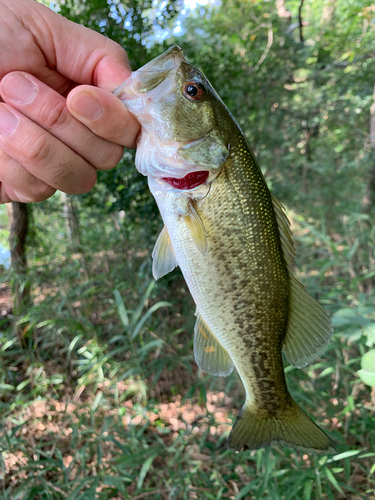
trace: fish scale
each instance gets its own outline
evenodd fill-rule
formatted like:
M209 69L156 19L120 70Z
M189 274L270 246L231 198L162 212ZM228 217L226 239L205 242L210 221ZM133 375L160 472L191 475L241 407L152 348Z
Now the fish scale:
M197 307L194 335L194 352L198 367L212 375L228 376L235 367L244 385L247 397L229 436L229 445L233 450L255 449L277 443L308 451L333 451L333 442L296 403L288 391L283 367L282 350L292 365L299 367L306 365L323 352L332 334L331 323L324 310L297 281L292 272L294 249L288 221L281 205L272 196L254 156L239 126L201 71L186 62L180 49L173 47L134 73L116 92L142 125L136 160L137 169L149 178L149 187L157 203L165 225L155 245L153 253L153 272L156 280L179 265Z
M285 263L279 250L280 243L271 199L265 200L263 195L268 192L263 179L241 137L237 138L239 146L233 145L228 163L214 183L210 196L197 202L197 207L206 231L208 246L207 259L200 253L182 219L173 209L174 197L167 203L161 203L159 207L170 236L177 260L186 279L189 289L202 316L220 342L229 352L244 384L248 399L260 408L277 409L289 402L290 398L285 396L286 387L281 358L281 345L287 319L287 307L279 308L280 301L287 302L289 294L288 274ZM262 377L257 377L259 363L263 366ZM273 290L274 298L267 292L265 297L261 290ZM263 382L268 383L269 391L263 392ZM273 312L269 302L275 301L277 305ZM269 335L274 335L276 342L269 343ZM262 239L267 238L268 246L262 245ZM259 266L263 266L267 273L259 272ZM243 172L247 167L247 175L244 183ZM275 266L274 254L279 258ZM244 265L250 258L250 265Z

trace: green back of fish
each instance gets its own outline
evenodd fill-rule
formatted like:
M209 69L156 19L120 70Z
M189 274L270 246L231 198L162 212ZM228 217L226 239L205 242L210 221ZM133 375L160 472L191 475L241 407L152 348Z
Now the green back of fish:
M287 400L281 354L282 344L287 322L290 290L288 269L283 255L277 223L271 196L263 177L245 140L236 128L231 141L230 155L218 178L214 181L209 196L197 203L197 209L205 227L209 244L210 259L217 264L217 273L221 274L220 286L228 321L226 328L234 332L238 340L237 346L234 342L230 353L245 385L247 379L251 385L247 392L254 392L258 405L273 409L277 408L279 404L286 404Z
M230 435L230 446L237 450L244 448L254 449L277 443L284 444L308 451L328 451L333 449L332 441L299 407L290 396L286 385L281 352L290 322L294 321L295 309L305 309L301 314L307 313L307 320L299 325L300 339L293 338L297 351L294 358L298 361L304 357L305 342L314 335L314 327L308 325L309 320L316 318L323 345L331 335L330 323L323 309L308 295L291 274L289 266L293 257L294 250L287 220L280 205L271 196L262 174L248 145L240 131L235 129L231 141L230 155L222 171L213 184L210 195L196 204L207 234L210 256L217 265L217 272L222 274L223 307L228 311L228 324L226 328L236 333L237 339L231 346L230 354L247 390L247 401Z

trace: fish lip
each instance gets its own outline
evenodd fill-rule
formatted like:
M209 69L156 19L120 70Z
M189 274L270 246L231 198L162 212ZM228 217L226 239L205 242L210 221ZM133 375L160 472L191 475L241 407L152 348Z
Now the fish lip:
M133 91L137 94L146 94L156 88L165 81L172 72L176 72L185 59L181 50L178 46L174 46L167 51L148 63L132 74L132 83Z
M120 98L126 106L127 101L138 99L144 94L153 90L165 81L166 77L173 71L177 71L181 64L185 59L182 50L176 45L168 50L134 72L117 88L112 92L115 96ZM150 80L154 79L152 86L148 86L150 81ZM160 79L156 78L160 74Z
M182 50L179 46L175 45L166 51L137 70L135 73L147 73L151 72L154 73L167 71L172 70L181 64L181 62L185 60Z

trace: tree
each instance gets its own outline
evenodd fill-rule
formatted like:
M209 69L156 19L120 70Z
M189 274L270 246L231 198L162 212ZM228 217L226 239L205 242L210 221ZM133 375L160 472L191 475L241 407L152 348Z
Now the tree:
M13 202L7 205L10 227L10 234L9 238L11 257L11 266L13 274L14 311L16 316L20 315L30 303L30 285L27 274L26 242L29 229L29 209L27 204L18 202Z
M350 196L351 192L363 193L368 173L373 163L368 155L369 143L368 115L372 100L375 65L375 26L371 21L373 14L372 2L354 1L349 3L338 0L328 12L324 1L304 3L300 11L301 2L287 2L292 17L285 15L280 2L224 0L219 6L208 6L203 13L185 19L183 39L176 36L173 41L182 44L189 60L203 69L236 118L255 151L265 175L277 195L300 212L324 218L331 227L340 227L339 214L361 211L362 196ZM303 23L303 43L299 33L299 13Z

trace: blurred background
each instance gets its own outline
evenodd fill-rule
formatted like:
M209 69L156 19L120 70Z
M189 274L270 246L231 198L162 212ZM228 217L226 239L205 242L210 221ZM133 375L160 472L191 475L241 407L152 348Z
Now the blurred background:
M218 379L198 371L193 356L194 307L179 269L154 283L151 272L151 252L162 224L145 179L134 168L134 151L127 151L116 170L99 173L98 185L84 197L57 193L47 202L27 206L17 203L0 207L0 416L0 499L9 499L149 499L157 500L204 499L333 500L375 499L375 227L375 4L369 0L128 0L60 0L44 3L68 18L118 41L127 51L134 70L176 43L181 46L188 60L203 70L240 124L254 150L272 193L286 206L297 248L295 271L303 285L330 311L336 329L330 348L315 363L300 370L285 364L289 387L295 399L337 442L337 454L315 456L280 447L236 453L227 450L226 438L245 397L238 375Z

